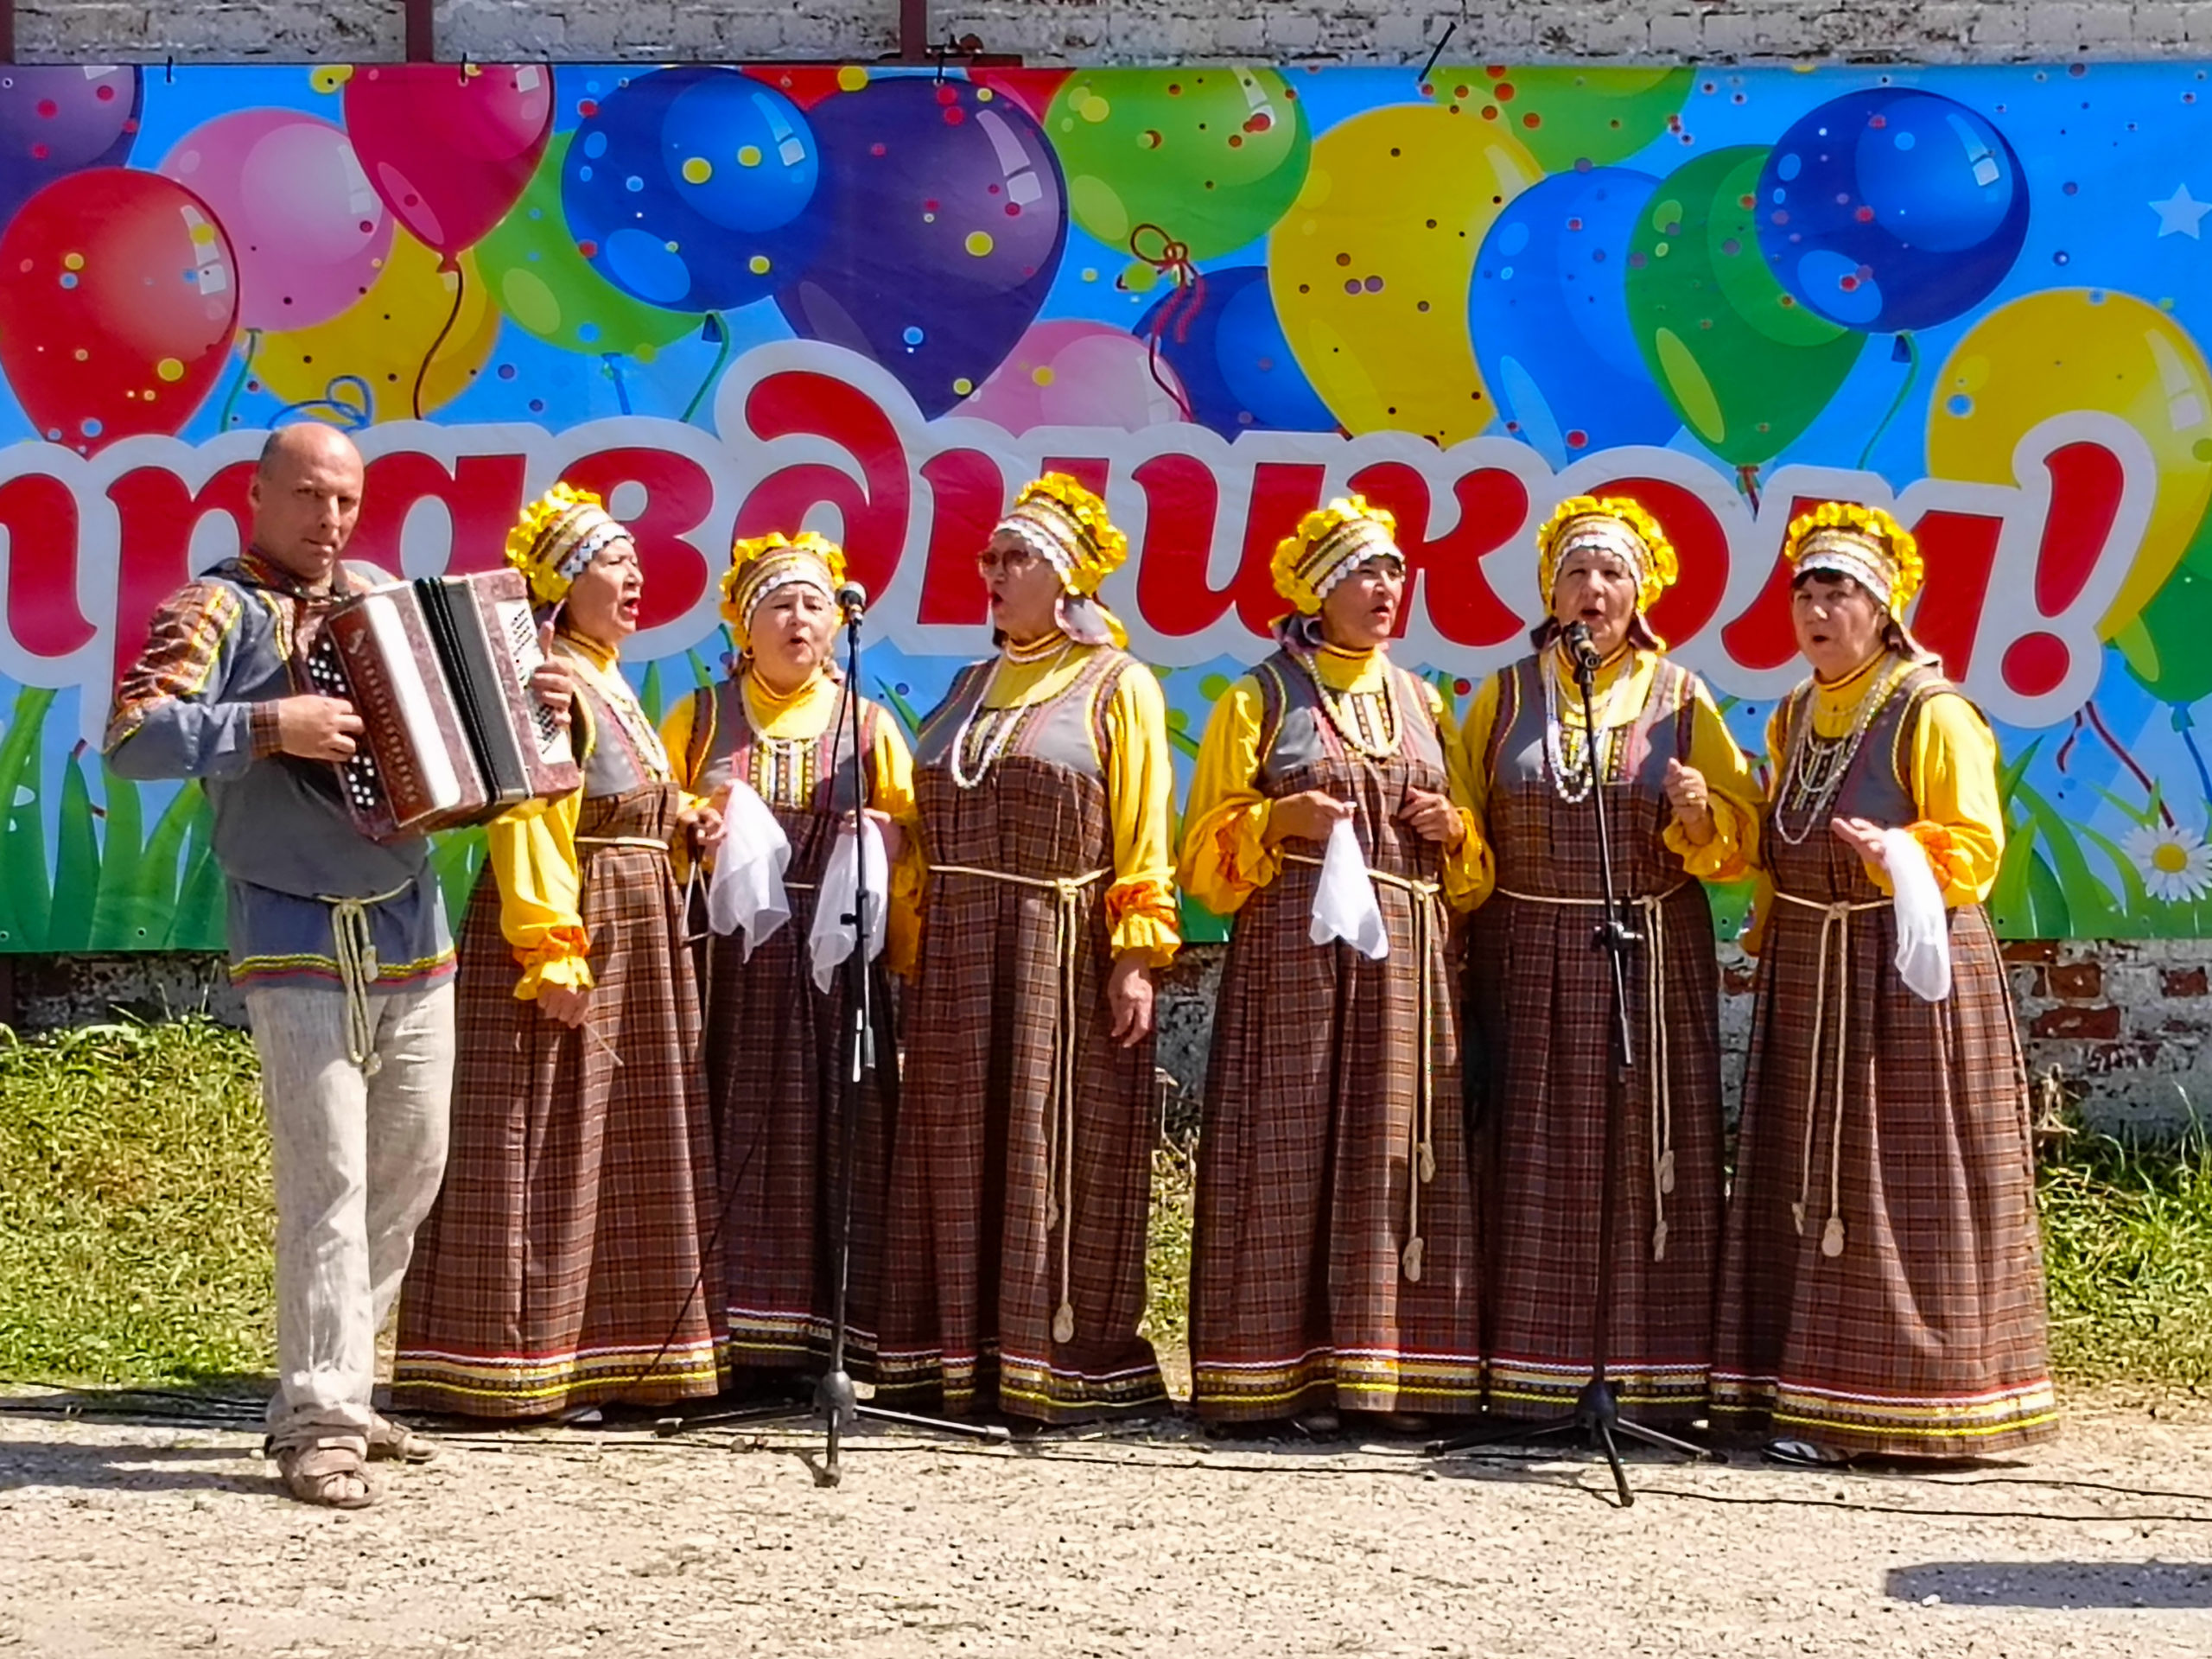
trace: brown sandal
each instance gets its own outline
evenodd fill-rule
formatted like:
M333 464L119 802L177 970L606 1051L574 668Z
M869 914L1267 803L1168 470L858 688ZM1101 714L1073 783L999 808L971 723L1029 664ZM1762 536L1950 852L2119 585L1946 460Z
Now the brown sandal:
M378 1501L380 1494L365 1475L360 1458L349 1448L342 1446L287 1447L277 1453L280 1478L287 1493L297 1501L316 1506L346 1510L366 1509Z
M435 1441L377 1413L372 1418L366 1439L367 1457L370 1461L394 1461L416 1465L429 1463L438 1457L440 1448Z

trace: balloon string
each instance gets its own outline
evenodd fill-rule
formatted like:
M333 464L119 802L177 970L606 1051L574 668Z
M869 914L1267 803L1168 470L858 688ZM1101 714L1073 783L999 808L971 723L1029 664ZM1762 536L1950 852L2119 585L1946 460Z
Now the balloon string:
M235 405L250 377L251 365L260 345L262 331L250 327L245 332L245 348L241 364L231 386L223 406L219 430L228 431L232 424Z
M2069 773L2071 754L2079 739L2084 722L2081 713L2078 709L2073 714L2069 733L2056 751L2055 762L2056 769L2062 773ZM2212 798L2212 791L2208 791L2208 798Z
M340 376L327 382L323 397L303 400L281 408L271 419L272 427L295 416L327 414L344 429L358 429L374 422L374 393L365 380L357 376ZM355 391L359 402L350 402L338 394L349 388Z
M2193 734L2194 721L2186 705L2175 705L2172 720L2176 730L2180 734L2197 771L2204 798L2209 805L2212 805L2212 770L2208 770L2206 761Z
M720 347L710 370L684 410L682 418L687 423L691 420L709 390L717 383L730 353L730 337L728 329L720 312L709 312L708 316L714 323L720 339Z
M602 359L607 374L614 384L620 413L626 416L632 413L626 385L620 372L618 356L606 353Z
M429 369L456 324L465 296L466 280L465 271L456 260L453 267L455 281L453 304L448 318L423 360L414 383L411 402L412 413L416 419L423 419L424 413L423 401L424 386Z
M1760 510L1760 493L1757 464L1741 464L1737 469L1736 483L1739 492L1745 495L1755 514Z
M1173 400L1186 421L1195 420L1194 410L1183 390L1163 376L1160 359L1161 340L1172 322L1177 345L1186 343L1190 324L1203 307L1205 288L1204 275L1192 264L1188 245L1169 236L1160 226L1146 222L1133 228L1128 243L1131 256L1156 271L1173 276L1175 290L1154 314L1147 329L1147 367L1155 384ZM1148 254L1140 244L1147 235L1159 240L1158 251Z
M2093 698L2084 704L2082 711L2101 739L2132 774L2158 809L2161 817L2169 829L2176 826L2175 817L2152 779L2119 741L2106 725Z
M1858 461L1858 469L1866 470L1873 450L1903 408L1915 386L1921 365L1920 353L1912 330L1899 330L1897 337L1905 348L1909 365L1907 375L1890 408L1870 435Z

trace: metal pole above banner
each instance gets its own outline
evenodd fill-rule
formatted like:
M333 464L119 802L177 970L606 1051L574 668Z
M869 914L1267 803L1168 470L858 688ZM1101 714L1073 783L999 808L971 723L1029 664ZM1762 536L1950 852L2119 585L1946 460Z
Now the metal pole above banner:
M404 58L410 63L435 61L436 57L435 0L402 0L404 16Z

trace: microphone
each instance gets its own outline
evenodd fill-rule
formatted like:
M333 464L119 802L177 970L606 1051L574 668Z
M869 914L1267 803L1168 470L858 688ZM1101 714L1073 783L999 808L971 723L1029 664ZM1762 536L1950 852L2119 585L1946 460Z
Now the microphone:
M1599 664L1599 658L1587 625L1578 620L1568 625L1564 630L1563 639L1569 658L1579 668L1594 670Z
M860 583L849 582L837 588L835 599L849 624L858 624L863 620L868 602L866 590Z

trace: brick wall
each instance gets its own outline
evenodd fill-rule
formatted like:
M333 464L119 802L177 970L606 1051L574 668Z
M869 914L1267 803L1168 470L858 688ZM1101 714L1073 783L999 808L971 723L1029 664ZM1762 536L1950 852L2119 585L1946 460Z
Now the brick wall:
M1611 0L1509 0L1444 4L1399 0L934 0L933 34L979 36L988 48L1044 62L1140 63L1224 57L1393 63L1423 58L1448 21L1459 25L1452 52L1468 60L1820 59L1996 61L2079 56L2151 57L2212 54L2212 1L2044 0L1664 0L1655 5ZM444 57L683 60L874 57L896 48L897 0L437 0L438 42ZM401 0L16 0L18 53L25 60L363 60L401 55Z

